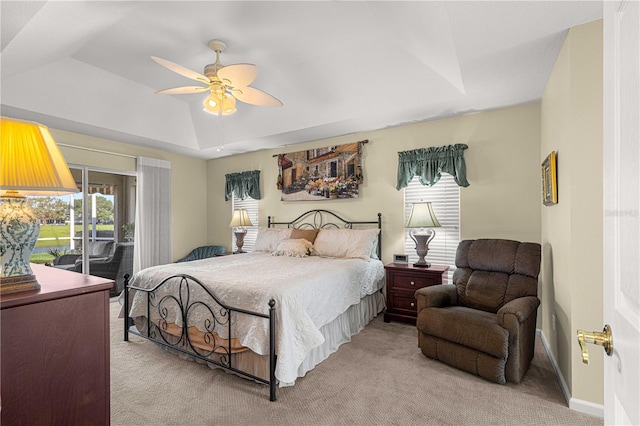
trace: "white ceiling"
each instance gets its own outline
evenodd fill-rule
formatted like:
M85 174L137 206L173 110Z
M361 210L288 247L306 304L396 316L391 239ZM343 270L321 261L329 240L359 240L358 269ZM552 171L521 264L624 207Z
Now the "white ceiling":
M523 103L539 100L569 27L602 18L601 1L490 1L486 2L372 1L281 2L157 1L0 1L2 52L0 58L2 115L34 120L55 128L156 148L207 159ZM215 61L215 55L206 44L216 37L229 45L221 57L222 64L252 63L258 66L258 76L252 86L272 94L285 104L280 109L239 103L237 113L219 118L201 111L205 94L155 95L156 90L198 84L157 64L150 57L159 56L202 74L204 66Z

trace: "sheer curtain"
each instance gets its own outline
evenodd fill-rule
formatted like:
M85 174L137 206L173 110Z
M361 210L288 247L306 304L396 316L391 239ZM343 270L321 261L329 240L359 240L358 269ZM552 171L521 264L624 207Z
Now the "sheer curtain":
M172 262L172 213L171 190L171 165L169 161L142 157L137 157L137 189L135 230L134 273L151 266Z

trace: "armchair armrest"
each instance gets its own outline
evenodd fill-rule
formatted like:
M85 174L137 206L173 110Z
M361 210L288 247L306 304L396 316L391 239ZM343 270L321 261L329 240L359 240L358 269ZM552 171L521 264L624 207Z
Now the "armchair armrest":
M63 254L63 255L56 257L53 262L54 265L69 265L74 264L77 259L82 256L79 254Z
M178 263L196 260L225 255L226 250L224 246L212 245L210 246L202 246L197 248L193 250L186 256L176 261Z
M96 259L90 259L90 275L102 276L106 278L110 278L116 274L120 263L113 263L111 258L100 258Z
M535 296L527 296L512 300L504 305L498 310L497 315L499 324L504 327L506 323L505 318L506 315L514 315L517 319L519 323L522 323L528 319L531 315L535 313L541 301Z
M99 255L90 255L89 258L92 266L94 261L105 261L110 259L111 258ZM82 270L82 261L83 263L82 255L78 255L78 256L74 263L76 268L75 270L79 272L83 271Z
M415 297L417 301L417 310L418 314L422 309L429 307L443 307L457 304L457 290L455 285L449 284L445 284L443 285L438 285L421 288L415 292Z

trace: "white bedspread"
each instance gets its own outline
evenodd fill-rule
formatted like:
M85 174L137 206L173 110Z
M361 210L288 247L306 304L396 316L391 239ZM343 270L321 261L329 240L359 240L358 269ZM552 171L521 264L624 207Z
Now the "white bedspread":
M276 376L281 382L294 383L297 377L297 368L310 351L325 341L318 329L333 320L350 306L359 302L362 297L373 293L383 287L384 269L380 260L344 259L331 259L314 256L302 258L282 256L272 256L268 253L254 252L245 254L217 257L195 261L157 266L139 272L132 278L131 285L147 288L159 283L162 279L175 274L187 274L193 276L209 287L218 299L229 306L268 314L268 300L274 299L276 303L276 349L277 357ZM268 354L268 320L238 315L232 333L242 344L260 355ZM141 292L136 292L130 312L131 317L146 316L146 300ZM189 323L203 330L201 318L190 316ZM169 313L169 319L181 323L176 311ZM158 295L177 290L177 282ZM226 327L217 330L220 335L226 338ZM203 290L199 290L199 297L210 298Z

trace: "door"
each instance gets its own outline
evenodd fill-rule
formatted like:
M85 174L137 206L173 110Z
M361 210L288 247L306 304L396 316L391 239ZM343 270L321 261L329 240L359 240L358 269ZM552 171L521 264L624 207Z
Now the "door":
M604 2L604 209L604 321L611 326L613 341L613 354L605 358L604 372L605 414L605 424L640 424L640 328L640 172L640 107L640 3L636 1Z
M98 257L98 253L93 253L89 250L83 250L82 247L92 247L95 242L105 241L124 242L133 240L133 226L135 215L135 177L117 172L95 170L85 166L77 166L71 165L70 169L81 191L72 197L70 209L70 224L69 237L71 241L70 249L82 253L82 273L91 274L91 264L89 260L91 256Z

